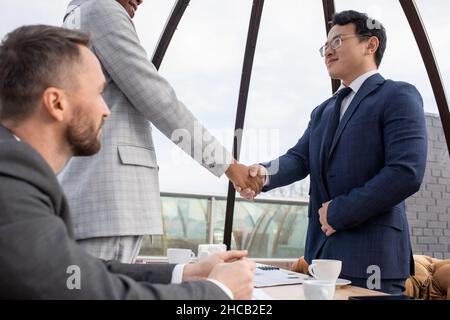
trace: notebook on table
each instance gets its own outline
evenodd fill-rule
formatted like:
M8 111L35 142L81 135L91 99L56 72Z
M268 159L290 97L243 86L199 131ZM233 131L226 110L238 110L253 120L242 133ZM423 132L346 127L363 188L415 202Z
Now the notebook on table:
M309 276L299 273L294 272L287 270L281 269L277 267L261 264L258 263L256 268L254 272L254 280L253 280L255 288L260 288L274 286L289 285L302 284L304 279L310 278Z

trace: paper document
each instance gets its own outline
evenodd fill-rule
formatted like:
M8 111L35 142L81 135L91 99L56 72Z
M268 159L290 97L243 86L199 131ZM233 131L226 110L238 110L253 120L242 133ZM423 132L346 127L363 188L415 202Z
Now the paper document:
M257 267L254 272L254 287L257 288L285 285L302 284L304 279L309 278L309 276L302 274L269 266L261 264L257 264Z

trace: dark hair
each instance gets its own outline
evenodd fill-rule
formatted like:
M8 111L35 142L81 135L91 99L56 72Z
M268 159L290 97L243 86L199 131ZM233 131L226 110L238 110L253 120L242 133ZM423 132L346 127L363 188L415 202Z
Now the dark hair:
M387 38L386 31L383 25L375 19L369 18L367 14L351 10L343 11L334 15L332 19L332 26L337 25L346 25L352 23L356 26L356 35L363 35L374 36L378 38L379 42L379 47L376 53L375 60L378 68L381 63L386 48Z
M43 92L50 86L62 87L67 79L74 81L69 73L76 62L80 61L81 55L78 45L88 46L90 42L90 36L84 33L58 27L39 25L21 27L8 34L0 45L0 119L9 119L18 121L26 119L34 111Z

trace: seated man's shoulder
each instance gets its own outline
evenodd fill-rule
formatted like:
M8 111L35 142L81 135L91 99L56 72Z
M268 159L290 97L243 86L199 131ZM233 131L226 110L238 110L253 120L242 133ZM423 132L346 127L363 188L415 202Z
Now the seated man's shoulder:
M50 181L57 181L54 173L48 164L37 151L30 146L28 144L12 140L0 140L0 175L5 175L23 180Z
M4 162L5 161L9 161L12 159L29 162L40 162L44 161L43 159L36 150L26 143L13 140L0 140L0 161Z

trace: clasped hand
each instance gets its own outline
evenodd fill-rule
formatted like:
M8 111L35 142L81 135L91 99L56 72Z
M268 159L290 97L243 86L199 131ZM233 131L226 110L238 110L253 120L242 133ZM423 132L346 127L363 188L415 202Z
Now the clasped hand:
M253 200L261 191L264 185L266 173L264 167L258 164L255 164L250 166L246 166L235 161L230 165L230 166L226 173L227 176L233 184L237 192L239 192L242 197L248 200Z

